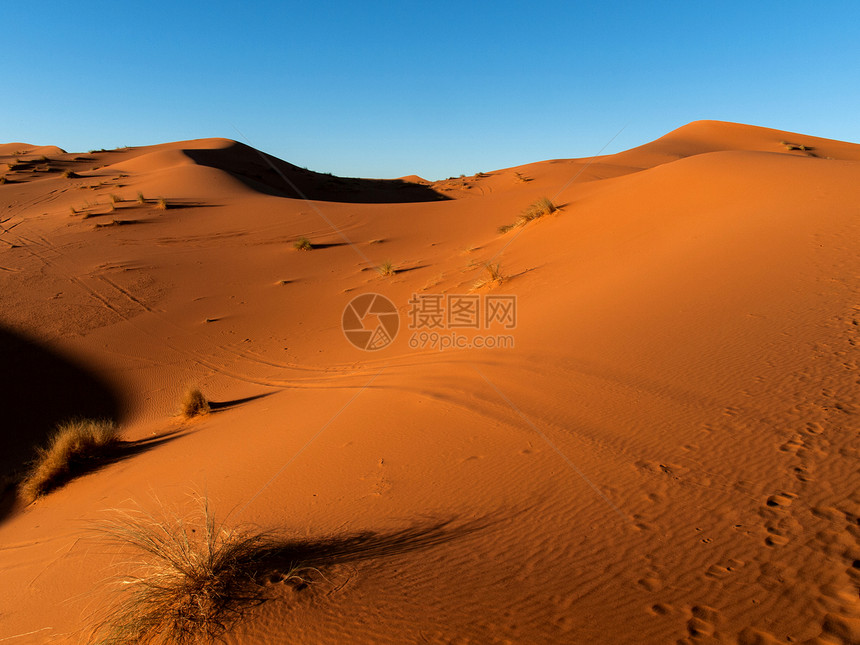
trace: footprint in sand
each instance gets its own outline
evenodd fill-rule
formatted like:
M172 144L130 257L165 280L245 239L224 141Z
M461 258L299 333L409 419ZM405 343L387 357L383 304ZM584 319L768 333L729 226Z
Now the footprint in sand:
M709 637L716 637L716 630L715 623L719 620L719 615L717 611L707 606L693 606L690 611L691 616L686 624L687 630L690 636L694 638Z
M778 493L768 497L765 504L769 507L784 509L790 507L797 495L790 493Z

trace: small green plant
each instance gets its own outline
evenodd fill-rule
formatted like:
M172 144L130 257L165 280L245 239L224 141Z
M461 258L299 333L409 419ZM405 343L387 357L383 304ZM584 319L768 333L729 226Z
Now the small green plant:
M397 271L393 264L390 260L383 261L377 268L378 273L382 276L389 277L395 275Z
M313 245L307 237L301 237L293 243L293 247L297 250L305 251L309 251L313 249Z
M138 191L137 196L137 203L140 205L144 205L146 204L146 200L143 193Z
M187 419L205 415L209 413L211 409L209 401L202 393L199 389L190 389L185 392L181 406L181 414Z
M21 496L26 502L30 502L60 486L80 472L86 470L103 461L119 443L118 429L113 422L105 420L90 420L85 419L71 421L60 425L50 439L48 447L40 449L30 471L25 477L20 488Z
M506 280L506 276L502 275L500 263L493 264L488 262L483 264L483 266L486 272L486 276L476 281L473 287L474 289L478 289L489 286L494 286L499 285Z
M115 194L111 193L109 197L111 204L115 205L123 201L120 197Z

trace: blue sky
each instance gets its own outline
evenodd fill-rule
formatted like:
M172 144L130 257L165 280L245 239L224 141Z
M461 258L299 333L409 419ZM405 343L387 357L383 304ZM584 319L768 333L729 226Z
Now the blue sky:
M4 3L2 25L5 57L0 80L0 140L57 145L71 151L218 136L241 140L298 165L347 176L392 177L416 173L430 180L560 157L590 157L624 126L624 131L605 149L607 153L640 145L690 121L708 119L735 121L860 142L860 2L544 2L532 7L523 2L274 2L270 3L182 2L82 2Z

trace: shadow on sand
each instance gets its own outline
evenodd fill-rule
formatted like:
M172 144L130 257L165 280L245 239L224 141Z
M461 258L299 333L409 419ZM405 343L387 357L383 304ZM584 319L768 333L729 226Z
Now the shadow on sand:
M313 172L293 165L241 143L235 142L227 148L207 149L190 149L182 151L197 164L216 168L227 172L253 189L266 194L297 199L304 197L311 200L352 203L400 203L429 202L451 199L426 185L397 179L378 179L346 178Z
M144 577L121 578L132 583L119 585L113 606L97 612L96 634L127 633L129 624L138 631L141 624L169 637L181 629L193 636L202 635L214 642L244 617L250 609L279 596L274 585L284 584L300 591L316 583L333 584L326 575L332 567L419 551L448 543L489 527L489 520L430 520L393 531L370 531L316 538L288 539L275 532L234 533L216 524L208 524L209 528L195 527L173 518L164 523L145 513L121 514L118 522L110 522L101 534L124 551L129 545L137 547L156 571L171 573L151 581ZM187 535L197 535L199 541L192 551L207 554L217 566L207 567L202 578L196 575L197 569L184 563L199 560L185 548ZM178 604L199 607L199 601L209 599L211 590L217 590L218 603L207 603L204 610L185 615L181 626L169 611ZM168 536L170 544L181 541L182 552L161 549L162 536ZM147 599L145 621L135 611L142 599ZM227 536L224 542L205 540L204 535ZM129 575L136 576L142 572L128 571ZM205 520L210 523L212 517L206 513ZM158 602L165 595L169 602Z
M12 473L19 470L34 457L36 448L45 445L57 424L76 418L110 419L118 420L123 407L122 397L115 388L88 368L76 361L15 330L0 325L0 408L3 412L3 422L0 428L0 473Z

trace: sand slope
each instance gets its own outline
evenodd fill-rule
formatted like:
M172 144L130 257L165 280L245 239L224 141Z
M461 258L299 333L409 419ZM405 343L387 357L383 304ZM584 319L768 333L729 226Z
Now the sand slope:
M62 382L99 396L86 403L118 416L128 440L166 439L72 483L24 509L0 505L0 643L78 642L93 613L110 600L109 577L124 573L122 560L87 530L110 507L186 504L188 491L205 491L220 515L319 541L359 533L367 549L324 568L328 581L301 591L273 581L272 600L227 638L234 643L860 643L860 445L857 386L860 146L739 124L697 121L642 147L593 160L553 160L435 183L411 177L385 182L319 176L222 138L76 155L17 143L0 146L0 170L8 182L0 186L0 304L4 468L11 472L77 398ZM410 347L409 299L414 294L517 295L515 348L448 350ZM380 292L398 305L402 328L394 344L374 354L356 350L342 336L340 316L352 296ZM183 422L175 415L179 396L189 384L199 385L220 407L203 420ZM496 231L544 194L562 210L502 235ZM470 291L491 259L508 278L501 286ZM386 279L373 269L386 259L401 271ZM304 253L291 245L304 235L319 247ZM314 201L294 199L295 187Z

